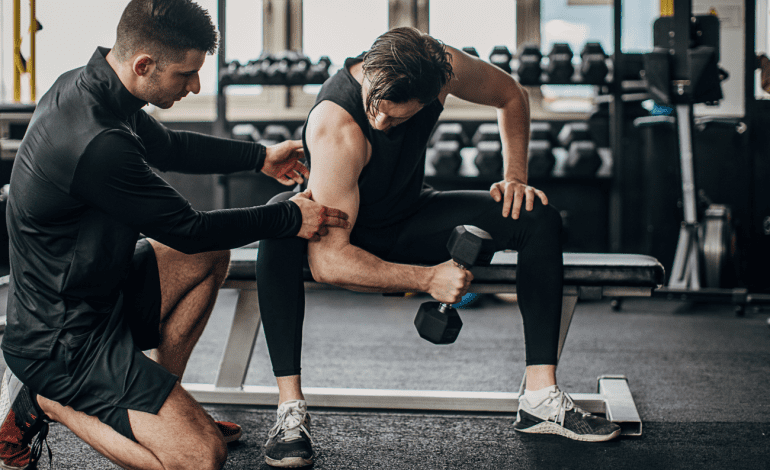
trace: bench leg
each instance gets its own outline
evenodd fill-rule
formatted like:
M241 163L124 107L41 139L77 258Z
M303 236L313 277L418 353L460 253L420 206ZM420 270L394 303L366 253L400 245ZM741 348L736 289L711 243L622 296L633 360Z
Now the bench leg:
M261 322L261 317L258 305L258 294L256 289L241 289L239 295L235 313L215 382L216 388L242 388L246 377Z

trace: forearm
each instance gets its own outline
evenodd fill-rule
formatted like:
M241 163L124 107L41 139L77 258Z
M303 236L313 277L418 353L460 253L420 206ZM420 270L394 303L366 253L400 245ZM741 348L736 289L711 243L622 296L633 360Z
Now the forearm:
M497 110L499 127L501 135L504 164L503 173L505 181L515 181L526 184L528 172L528 149L530 133L530 119L528 97L522 88L516 98L508 101L505 105Z
M332 249L314 249L311 243L309 255L310 265L314 278L318 281L361 292L380 292L384 293L401 292L427 292L431 273L431 267L392 263L387 262L372 254L362 249L350 244L340 248Z

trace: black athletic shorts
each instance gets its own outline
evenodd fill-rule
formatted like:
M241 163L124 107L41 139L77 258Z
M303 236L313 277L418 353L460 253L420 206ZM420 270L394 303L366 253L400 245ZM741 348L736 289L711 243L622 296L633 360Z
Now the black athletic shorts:
M155 253L148 241L143 239L137 243L129 275L125 282L121 299L112 314L91 331L79 334L64 331L54 348L52 358L42 360L23 358L4 353L7 365L16 376L35 393L91 416L95 416L124 436L135 441L128 417L128 408L156 415L179 378L148 357L141 351L157 347L161 341L159 332L161 300L160 283Z

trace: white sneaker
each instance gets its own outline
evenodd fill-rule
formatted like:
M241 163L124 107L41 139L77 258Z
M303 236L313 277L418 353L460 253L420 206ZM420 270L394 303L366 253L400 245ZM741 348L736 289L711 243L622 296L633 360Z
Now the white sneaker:
M529 402L523 393L520 397L517 418L514 424L514 429L519 432L542 434L557 434L575 440L593 442L607 441L616 437L622 432L620 426L606 419L591 414L577 407L569 395L555 386L546 399L539 403L534 404Z
M282 403L278 408L276 425L270 430L268 439L265 445L265 462L271 466L285 468L294 468L312 465L313 459L312 440L310 436L310 416L307 412L307 403L303 400L293 400Z

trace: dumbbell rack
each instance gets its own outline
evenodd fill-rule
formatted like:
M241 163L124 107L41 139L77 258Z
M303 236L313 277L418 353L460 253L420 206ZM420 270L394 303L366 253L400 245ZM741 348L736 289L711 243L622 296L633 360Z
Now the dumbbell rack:
M212 127L213 134L218 137L226 138L231 137L230 124L227 119L227 97L224 91L230 86L263 86L286 87L322 84L325 79L318 78L307 80L293 80L289 81L269 79L265 77L243 75L239 76L233 75L229 69L230 64L226 60L226 0L217 0L217 26L220 33L220 42L218 50L217 71L217 87L215 117ZM229 190L229 176L221 175L213 175L213 208L218 209L228 208L230 203ZM322 58L319 63L329 59Z

